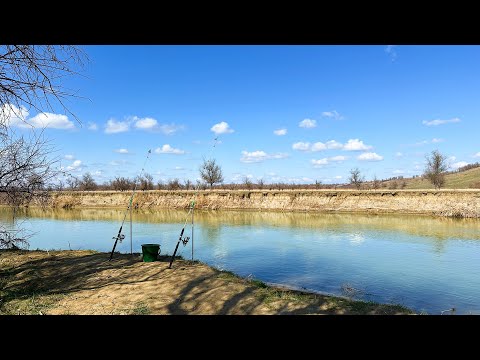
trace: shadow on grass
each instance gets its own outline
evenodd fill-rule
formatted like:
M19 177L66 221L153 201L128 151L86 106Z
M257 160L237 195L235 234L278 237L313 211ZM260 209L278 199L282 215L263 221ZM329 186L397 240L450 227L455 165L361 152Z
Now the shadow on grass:
M239 278L232 273L216 270L198 262L191 262L179 258L175 260L172 269L167 269L171 256L160 256L158 262L142 263L139 254L134 255L116 254L112 261L108 261L108 254L70 251L63 251L46 253L40 252L17 251L9 253L0 253L0 258L4 259L13 254L19 258L10 267L0 266L0 314L12 312L8 305L12 302L30 302L34 304L37 298L49 299L41 305L29 307L17 313L37 313L49 307L55 306L60 298L86 291L90 306L98 305L105 306L103 313L115 313L116 309L113 304L133 304L134 308L124 312L134 314L342 314L384 314L409 313L404 308L368 303L351 302L347 300L268 287L258 280L248 280ZM108 301L102 302L100 296L109 297Z

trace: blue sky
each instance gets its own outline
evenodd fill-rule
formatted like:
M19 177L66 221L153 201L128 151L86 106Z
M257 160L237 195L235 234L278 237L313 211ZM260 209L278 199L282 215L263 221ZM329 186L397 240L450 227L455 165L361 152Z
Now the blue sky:
M246 175L254 181L262 177L266 182L310 183L317 179L324 183L347 182L350 169L358 167L367 179L417 175L423 173L425 156L436 148L448 156L452 169L473 162L480 161L480 101L480 46L260 46L84 46L90 60L82 76L65 80L65 86L78 91L85 99L72 99L68 105L83 124L58 110L58 114L25 113L27 121L37 126L46 125L45 133L53 142L61 159L61 165L78 177L89 171L100 184L118 175L132 177L139 173L149 149L153 152L144 169L157 180L175 178L196 180L202 157L211 156L222 166L226 182L241 182ZM213 148L213 140L217 135L220 142ZM31 131L18 123L21 132Z

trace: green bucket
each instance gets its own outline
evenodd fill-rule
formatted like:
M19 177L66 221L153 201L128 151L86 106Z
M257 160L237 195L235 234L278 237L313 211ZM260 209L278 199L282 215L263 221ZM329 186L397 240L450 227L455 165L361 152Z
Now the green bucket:
M143 262L153 262L157 260L157 257L160 253L160 244L142 244Z

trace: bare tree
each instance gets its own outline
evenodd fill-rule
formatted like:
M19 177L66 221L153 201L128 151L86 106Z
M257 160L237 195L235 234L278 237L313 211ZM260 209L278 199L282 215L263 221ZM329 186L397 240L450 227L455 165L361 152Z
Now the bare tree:
M39 134L31 134L30 139L23 136L16 138L12 138L4 134L0 135L0 191L2 203L9 205L13 207L15 217L15 210L21 206L27 205L32 201L41 206L45 206L49 197L48 189L53 187L53 183L56 179L59 172L54 169L54 165L58 160L51 158L52 153L52 149L49 143L43 137L41 133ZM19 245L26 244L26 238L18 237L24 233L23 229L10 228L0 225L0 248L15 248Z
M445 183L445 173L448 168L447 162L447 158L437 150L433 150L430 156L426 155L426 160L427 162L425 170L424 175L434 186L436 189L440 189Z
M31 138L27 139L22 136L16 139L3 135L0 136L0 162L1 166L0 175L0 192L5 198L8 204L16 207L27 204L35 197L42 198L46 196L45 190L59 173L51 168L55 162L50 157L52 149L49 143L40 135L33 134Z
M0 191L6 203L14 207L14 214L17 206L28 205L32 200L41 205L48 199L48 191L54 188L53 182L59 172L57 166L58 160L53 155L52 145L43 137L43 130L37 133L32 123L30 137L18 136L11 127L20 123L29 124L28 119L29 112L32 108L48 117L47 111L53 111L56 104L77 119L64 104L66 100L77 95L62 86L62 81L66 76L78 74L77 69L80 69L87 58L80 48L73 46L34 45L0 45ZM0 247L11 248L27 244L23 229L0 226Z
M321 187L322 182L319 180L315 180L315 187L316 189L320 189Z
M265 184L263 177L262 179L261 177L258 181L257 185L259 189L263 189L263 188Z
M364 177L362 176L360 170L357 168L355 168L350 170L350 176L349 178L350 184L354 185L357 189L360 189L361 185L364 181Z
M142 176L144 177L137 176L135 180L135 183L137 183L140 190L144 191L147 190L153 190L154 188L153 180L153 176L147 173L146 173Z
M247 176L245 176L243 180L243 183L248 190L252 189L253 185L253 184L249 177Z
M97 185L91 174L87 172L87 173L84 174L81 181L80 182L80 188L85 191L97 190Z
M78 189L79 185L80 185L80 181L77 177L73 176L70 174L68 174L68 176L66 180L68 186L70 190L74 190Z
M157 188L158 190L162 190L165 189L165 185L163 181L162 180L158 180L157 184Z
M132 181L127 178L123 177L118 177L118 175L115 179L111 181L110 186L115 190L124 191L128 190L133 189L134 186Z
M380 182L377 178L375 174L372 185L373 189L377 190L380 186Z
M200 167L200 175L203 180L212 188L215 183L220 183L224 181L224 180L220 166L217 164L215 159L206 160L205 158L203 163Z
M188 179L184 181L185 185L185 189L188 190L191 188L189 187L193 187L193 184L190 179Z
M168 190L176 190L181 189L182 186L179 179L177 178L169 180L167 186Z

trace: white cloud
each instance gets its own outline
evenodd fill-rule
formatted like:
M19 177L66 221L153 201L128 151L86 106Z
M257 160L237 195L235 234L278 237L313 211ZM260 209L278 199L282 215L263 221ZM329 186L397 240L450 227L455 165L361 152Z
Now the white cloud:
M383 157L379 155L374 152L365 152L367 153L363 153L357 157L358 160L365 161L379 161L383 160Z
M287 134L287 129L283 128L281 129L274 130L274 134L278 136L283 136Z
M150 129L154 128L157 124L158 123L156 119L148 117L143 118L139 118L136 116L134 116L132 120L136 123L135 124L134 126L139 129Z
M344 118L335 110L331 111L325 111L321 113L322 117L331 118L335 120L341 120Z
M184 170L184 168L179 166L175 166L174 170Z
M243 182L245 178L247 178L251 180L253 179L253 175L251 174L245 174L247 175L236 173L235 175L231 177L231 181L235 183L242 182Z
M289 183L312 183L314 180L308 177L289 177L285 178L284 176L283 180Z
M424 140L411 145L409 146L421 146L429 144L440 143L445 141L444 139L438 138L434 138L430 140Z
M327 165L332 162L341 162L345 161L348 157L344 156L336 156L332 157L319 159L312 159L311 162L314 166L315 167L321 167L325 165Z
M392 173L395 174L404 174L405 172L406 171L399 169L394 170Z
M328 158L323 158L321 159L312 159L311 162L314 166L315 167L320 167L324 165L328 165L329 161L328 162Z
M343 149L349 151L359 151L368 150L372 149L372 146L368 145L365 145L362 140L356 139L349 139L345 145L344 145Z
M269 158L272 159L283 159L288 157L289 155L285 153L275 153L277 154L273 154L269 155Z
M315 128L316 126L316 120L310 119L309 120L308 118L303 120L299 123L299 127L306 128Z
M117 153L124 154L128 154L129 152L128 150L124 148L120 148L120 149L113 150Z
M339 175L338 175L333 178L337 179L342 179L343 177Z
M92 122L88 122L88 125L87 129L90 130L94 131L98 130L98 125L96 123Z
M69 171L81 171L81 167L82 161L80 160L75 160L71 165L66 167L66 170Z
M283 153L269 154L263 151L255 151L251 152L243 151L241 152L242 156L240 159L241 162L246 163L256 163L271 159L283 159L289 156L288 155L288 154Z
M313 143L310 150L313 152L315 152L325 150L327 149L327 147L324 143L320 142Z
M216 134L216 135L223 134L232 133L235 131L229 127L229 124L223 121L219 123L214 125L210 130Z
M397 157L403 157L403 153L399 152L396 152L395 155Z
M108 120L106 125L105 128L105 133L110 134L119 133L129 131L130 126L129 121L118 121L112 118Z
M142 130L155 131L159 131L166 135L172 135L176 132L185 128L185 125L177 125L173 123L169 124L159 124L157 120L151 117L147 117L141 118L137 116L132 116L128 118L128 123L134 123L134 127L137 129Z
M345 161L348 157L344 156L333 156L335 157L330 157L329 159L330 161L339 162Z
M67 154L63 157L67 160L73 160L75 158L74 155L68 154Z
M300 151L306 151L310 150L310 143L308 142L297 142L292 145L292 149Z
M300 151L310 151L314 152L321 151L328 149L331 150L335 150L342 149L348 151L363 151L372 149L373 147L369 145L365 145L362 140L356 139L349 139L346 144L343 144L334 140L330 140L325 143L318 142L311 144L308 142L297 142L292 145L292 149Z
M462 161L458 162L451 164L451 168L456 169L457 169L464 166L468 165L469 163L465 161Z
M425 145L430 143L430 141L428 140L425 140L418 142L412 145L415 146L420 146Z
M461 121L459 118L451 118L453 119L443 120L437 119L429 121L425 120L421 123L427 126L436 126L449 123L457 123Z
M456 156L451 156L447 158L447 161L450 162L454 162L456 160Z
M397 54L395 49L396 45L387 45L384 49L388 56L390 57L391 61L395 61L397 57Z
M120 160L116 160L109 162L109 165L113 166L117 166L131 164L126 160L122 159Z
M480 152L478 152L472 157L476 157L476 158L480 157Z
M39 113L33 117L28 118L29 114L28 110L23 105L19 108L12 104L7 104L2 107L1 112L2 119L5 124L22 128L48 128L65 130L66 129L72 129L75 127L73 122L69 120L66 115L50 113L49 112Z
M180 155L185 153L185 151L183 150L178 149L171 147L169 144L165 144L160 148L155 149L155 153L160 154L173 154Z
M343 145L333 140L329 141L325 144L321 142L318 142L311 144L308 142L299 142L295 143L292 145L292 149L300 151L310 151L315 152L322 151L328 149L338 149L343 147Z
M27 120L33 127L38 128L43 128L64 129L71 129L75 127L72 121L70 121L66 115L49 113L40 113L33 117Z
M344 145L334 140L330 140L326 142L326 145L327 149L342 149Z
M185 128L184 125L177 125L173 123L171 124L165 124L161 125L158 127L161 132L166 135L172 135L176 132Z

